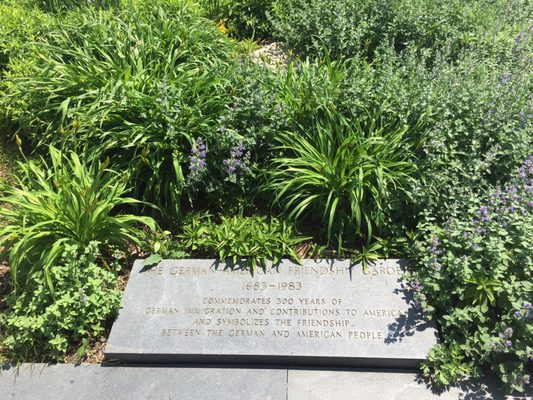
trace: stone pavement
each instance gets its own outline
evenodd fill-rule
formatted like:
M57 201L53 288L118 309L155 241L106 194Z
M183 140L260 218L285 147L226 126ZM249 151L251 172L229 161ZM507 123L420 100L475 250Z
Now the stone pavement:
M418 380L416 372L407 371L316 369L279 367L258 368L247 366L153 366L143 365L127 366L84 364L76 366L69 364L48 365L44 364L23 364L17 367L5 365L0 376L0 400L16 399L23 400L95 400L141 400L241 400L401 400L462 399L466 400L489 399L506 399L483 384L454 389L438 394L433 392ZM519 399L533 399L531 392Z

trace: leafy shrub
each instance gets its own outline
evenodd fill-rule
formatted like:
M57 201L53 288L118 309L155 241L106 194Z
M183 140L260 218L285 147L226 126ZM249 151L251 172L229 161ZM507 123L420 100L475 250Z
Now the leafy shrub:
M226 217L222 216L219 223L214 222L209 214L194 214L189 217L189 221L183 225L183 231L179 236L180 247L193 254L218 258L222 260L230 260L237 264L243 262L252 272L258 267L267 268L270 262L277 266L283 257L289 257L299 262L296 246L309 238L299 236L290 225L283 221L273 218L269 220L263 216L256 216L246 217L240 216Z
M502 189L498 188L481 196L464 198L462 207L455 218L451 218L444 224L432 223L430 218L420 228L417 244L411 256L418 262L412 269L409 279L409 286L417 292L415 299L428 318L434 319L439 323L443 343L438 345L431 353L423 371L441 385L456 381L467 375L482 376L484 365L488 365L507 387L516 390L521 390L528 379L527 371L531 366L533 335L533 285L531 281L533 268L533 155L520 168L518 174Z
M518 0L514 2L500 1L489 2L482 0L465 2L460 0L447 1L405 0L327 0L274 0L272 23L277 37L299 52L309 55L322 54L325 48L333 58L352 57L360 53L372 59L376 50L382 45L392 44L399 52L410 44L417 48L435 54L445 49L453 59L460 51L475 45L492 48L498 47L498 43L508 43L513 38L515 25L530 24L527 15L532 11L528 1Z
M350 122L332 114L330 118L317 122L309 127L303 126L297 131L282 133L277 139L281 145L275 149L283 152L281 156L275 157L266 173L268 181L264 189L274 193L274 203L279 204L289 217L300 221L308 217L320 220L327 233L328 242L335 238L340 251L345 241L352 247L359 236L365 236L369 242L374 232L383 226L387 212L402 201L407 186L415 169L409 142L406 138L408 127L385 125L379 115Z
M110 270L104 269L95 261L102 257L98 242L90 242L83 250L77 245L66 245L63 249L63 253L49 269L49 278L56 289L53 296L48 288L48 283L42 274L32 274L23 293L15 299L11 311L2 317L7 335L3 343L12 361L42 361L43 359L61 361L65 355L77 349L77 355L82 356L87 348L89 341L102 334L105 328L105 322L117 312L120 306L121 293L117 286L116 265Z
M219 29L226 31L231 35L240 39L247 38L258 39L271 37L272 31L268 15L272 5L272 0L200 0L200 4L204 6L209 17L219 23Z
M81 250L94 241L99 242L102 254L110 254L115 248L126 250L128 245L143 245L143 239L147 235L135 225L144 225L152 229L156 228L155 223L151 218L125 214L113 215L122 207L139 202L123 196L128 189L123 175L104 169L106 165L99 165L95 162L87 166L82 163L76 154L72 153L66 156L50 146L51 164L33 162L20 163L21 173L17 186L3 185L0 201L11 206L0 208L0 214L6 223L0 230L0 244L8 256L12 277L16 287L24 287L29 279L33 279L36 272L44 275L50 291L54 292L52 274L51 270L68 246L78 246Z
M353 1L294 0L275 1L273 5L273 16L272 21L276 37L283 41L296 52L308 55L322 54L325 49L334 59L344 55L354 56L361 51L373 49L382 39L383 32L379 22L390 18L380 15L389 11L375 0Z
M171 215L179 214L187 172L183 170L189 160L188 154L197 138L203 138L212 151L217 148L217 119L226 110L232 66L233 46L211 23L201 18L183 2L134 5L116 12L85 10L70 14L67 22L61 22L35 44L32 56L13 61L3 86L5 94L0 101L10 120L17 123L22 138L41 149L49 144L74 148L78 145L87 146L95 153L110 158L113 168L128 174L136 197L157 204ZM33 67L29 70L23 67L29 64Z
M529 66L533 41L526 37L520 49L515 49L514 58L507 62L502 62L489 58L485 58L477 52L462 57L458 64L450 64L444 61L437 61L433 71L419 74L420 85L426 86L426 92L420 92L418 103L421 108L425 103L427 111L425 116L427 133L419 155L419 177L413 191L415 202L420 210L426 210L435 218L442 222L454 213L457 201L472 196L476 196L491 186L505 180L527 155L533 146L532 124L533 108L531 94L533 90L533 79Z

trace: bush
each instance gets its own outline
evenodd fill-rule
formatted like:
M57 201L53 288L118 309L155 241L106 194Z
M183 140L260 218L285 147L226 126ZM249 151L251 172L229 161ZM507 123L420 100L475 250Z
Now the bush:
M208 17L219 23L219 29L225 32L227 31L230 35L240 39L248 38L253 39L263 39L270 38L272 34L272 28L268 17L272 4L272 0L200 0L200 4L204 6Z
M0 214L4 219L5 226L0 229L0 244L7 255L15 288L24 290L29 280L34 279L36 273L43 275L51 293L55 291L51 270L68 246L76 246L83 249L94 241L99 242L101 251L106 256L116 249L127 250L129 245L142 246L146 233L136 225L143 225L156 230L155 222L151 218L124 214L114 215L124 206L139 203L135 199L124 197L127 187L124 176L109 170L95 162L87 166L82 163L76 154L70 153L67 157L51 146L50 151L51 164L33 162L20 163L22 177L18 179L18 186L3 185L0 202L11 206L0 208Z
M49 278L55 288L53 296L48 289L48 283L42 274L32 274L24 292L14 300L13 308L2 318L6 333L6 339L2 342L8 353L8 357L13 361L34 361L41 362L45 360L63 361L63 357L77 350L77 354L80 358L85 352L90 341L104 332L106 320L115 315L120 306L121 293L117 286L116 264L111 265L111 270L103 269L95 260L102 258L98 242L91 242L82 249L76 245L65 245L63 254L50 269Z
M37 42L31 56L12 61L3 86L4 95L0 101L10 120L16 122L22 139L41 149L50 144L59 147L87 146L94 153L109 157L113 168L129 175L135 197L157 204L171 216L179 214L186 185L188 155L197 137L204 138L212 149L217 148L218 117L226 110L232 71L233 46L215 27L192 11L183 2L164 4L143 4L113 13L107 11L83 10L69 14L63 22L59 21L52 31Z
M352 57L360 53L372 60L379 46L392 44L398 52L410 45L435 55L445 49L453 59L463 50L476 46L490 49L509 42L514 38L516 26L529 24L527 16L531 9L529 3L521 0L511 3L503 0L491 2L481 0L466 2L459 0L448 1L404 0L333 0L279 0L274 2L272 23L277 37L299 52L308 55L322 54L325 49L333 58Z
M235 264L244 264L253 271L258 267L267 268L270 261L274 267L279 264L284 256L299 262L299 257L296 251L296 246L309 238L297 235L292 226L283 221L273 218L269 220L263 216L253 216L249 217L239 216L227 217L221 216L219 223L214 222L209 214L193 214L188 217L188 221L183 225L183 231L179 236L179 248L195 255L213 257L218 259L231 261Z
M301 126L299 130L280 134L277 139L281 146L275 148L283 154L274 158L270 167L266 172L268 181L264 189L274 193L273 202L281 206L288 215L300 222L308 218L320 221L327 234L328 243L334 238L340 253L345 244L353 248L358 238L363 237L369 242L384 224L386 214L405 200L405 190L415 169L407 137L408 127L386 125L378 115L351 122L339 118L332 113L331 117L310 126Z
M418 263L412 266L408 284L416 293L415 300L427 317L437 321L443 342L433 350L423 368L424 373L433 378L437 384L446 385L467 375L482 376L484 366L488 365L507 387L514 390L522 390L528 379L528 370L531 366L533 335L532 317L533 287L531 280L533 269L533 156L530 156L511 180L503 189L498 188L480 196L461 198L462 206L457 213L444 224L432 223L430 217L420 228L416 245L411 255Z
M428 210L431 216L443 222L454 213L456 200L479 195L491 186L503 182L528 154L533 146L532 124L533 108L531 96L533 89L533 77L529 71L532 41L525 38L521 48L514 51L514 58L507 62L500 62L474 52L461 58L459 63L453 64L439 60L431 72L419 74L420 84L427 88L419 97L418 103L422 107L426 105L427 111L425 115L427 134L419 155L419 176L413 190L415 202L419 210Z

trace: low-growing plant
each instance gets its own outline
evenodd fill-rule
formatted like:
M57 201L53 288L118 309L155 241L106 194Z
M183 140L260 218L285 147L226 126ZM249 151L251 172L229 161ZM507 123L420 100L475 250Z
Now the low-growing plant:
M16 185L2 185L0 202L10 206L0 208L0 213L5 225L0 228L0 244L8 259L15 288L24 287L28 279L34 279L36 272L43 274L51 293L54 291L51 269L64 252L66 247L77 245L81 250L94 241L99 242L102 254L109 254L116 248L126 251L130 245L143 246L143 239L146 235L141 226L156 230L156 224L152 218L119 213L121 207L138 204L138 201L124 196L127 191L127 176L106 169L107 161L102 164L90 159L85 165L75 153L65 154L50 146L50 163L31 161L20 163L21 174Z
M301 126L299 130L280 134L277 140L280 144L275 150L281 154L275 157L266 173L267 182L262 190L273 192L273 203L280 206L290 218L300 222L305 219L318 220L327 234L328 243L334 240L341 254L344 245L352 246L362 237L369 242L372 237L384 224L385 216L394 204L405 200L407 186L416 167L413 161L410 142L407 138L408 126L389 125L381 121L379 115L369 116L363 120L347 121L332 112L328 119L316 122L309 127Z
M286 222L273 218L268 219L264 216L254 216L248 217L240 216L226 217L221 215L219 223L214 222L211 215L204 213L190 215L188 223L183 225L183 232L178 235L180 246L192 255L207 256L231 261L235 264L244 264L253 272L257 267L266 268L270 265L277 266L285 256L299 263L299 257L296 249L298 245L309 238L298 235L292 226Z
M74 353L81 358L85 353L91 340L103 334L106 327L106 321L115 315L120 306L121 293L117 283L117 271L118 265L116 261L104 268L96 261L103 256L99 249L99 243L94 241L81 248L77 245L64 245L62 254L49 269L49 279L55 288L54 295L49 291L48 282L42 274L32 273L24 290L17 298L12 298L12 307L1 319L6 336L1 343L6 350L8 359L12 361L35 361L40 362L44 360L63 361L65 355Z
M533 284L531 280L533 269L533 156L529 156L517 173L503 188L497 188L480 196L463 199L463 207L444 224L432 223L429 215L421 228L411 257L418 262L411 269L408 279L409 285L415 292L415 303L429 319L434 319L439 325L442 341L431 353L423 368L424 373L440 385L448 385L469 375L482 376L487 365L508 389L521 391L529 381L533 351Z

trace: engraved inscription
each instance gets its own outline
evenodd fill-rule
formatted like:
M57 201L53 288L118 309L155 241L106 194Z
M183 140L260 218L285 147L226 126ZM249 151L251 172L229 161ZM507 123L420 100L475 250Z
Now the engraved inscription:
M372 319L385 319L389 320L405 315L405 311L398 309L374 308L346 308L341 306L346 302L344 298L319 296L311 297L298 295L304 286L300 280L278 281L271 284L268 280L246 281L240 284L241 296L226 297L208 296L199 298L197 304L181 307L170 305L166 307L158 306L147 306L144 310L144 314L170 317L180 315L179 326L173 326L163 329L160 334L164 337L273 337L280 340L296 337L304 340L317 339L337 339L346 338L352 340L372 341L385 339L387 334L385 330L364 330L365 323ZM377 268L375 274L395 274L400 273L396 267ZM195 269L182 266L170 274L176 275L196 273ZM292 293L292 296L282 296L284 292ZM313 273L314 269L310 268L308 273ZM367 274L374 275L370 269Z

